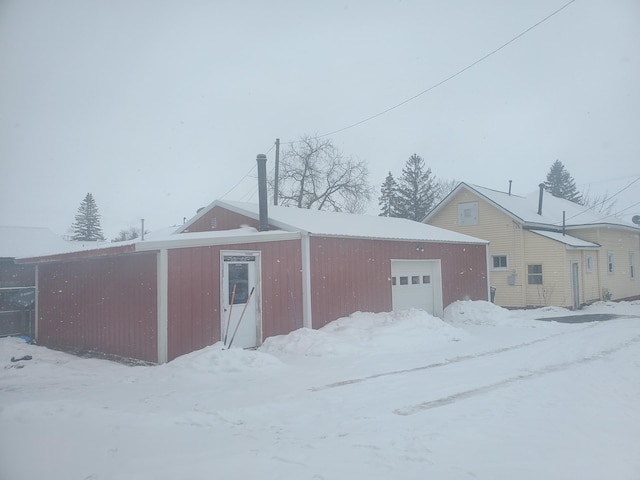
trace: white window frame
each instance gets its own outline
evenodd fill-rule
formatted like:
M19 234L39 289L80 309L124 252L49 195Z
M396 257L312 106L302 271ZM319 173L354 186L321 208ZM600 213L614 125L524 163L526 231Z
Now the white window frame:
M491 270L496 271L504 271L508 270L509 266L509 262L508 255L504 254L498 254L494 255L491 255ZM496 267L494 259L498 258L502 258L503 256L505 260L505 266L500 266Z
M478 202L468 202L464 203L458 203L458 226L467 226L478 225L479 221L478 206Z
M585 271L588 273L592 273L593 271L593 263L594 259L593 255L587 255L585 258Z
M536 264L528 264L527 267L527 284L530 285L544 285L544 272L543 265L540 263ZM540 266L540 272L538 273L532 273L529 271L529 267L533 267L531 266ZM539 283L535 282L531 282L531 277L536 277L534 278L540 277L540 281Z
M610 251L608 252L607 253L607 270L608 274L615 274L615 256L614 252Z

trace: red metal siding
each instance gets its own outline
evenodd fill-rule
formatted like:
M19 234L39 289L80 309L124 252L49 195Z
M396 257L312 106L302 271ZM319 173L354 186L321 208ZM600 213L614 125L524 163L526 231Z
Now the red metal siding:
M338 238L310 237L311 261L311 277L313 328L319 328L334 320L351 314L357 311L379 312L392 310L392 301L390 279L390 259L441 259L442 269L443 307L465 297L476 300L487 300L486 254L485 245L432 243Z
M259 225L259 221L216 206L187 228L186 232L192 232L215 231L235 229L240 228L243 224L257 229ZM215 218L215 228L212 228L212 222Z
M41 264L38 268L39 281L38 304L39 323L37 340L40 344L73 350L94 351L153 362L157 362L157 287L156 272L157 266L156 253L142 253Z
M290 332L295 328L294 316L291 297L288 285L287 274L291 276L291 290L296 306L296 316L301 327L302 315L301 267L300 240L174 249L168 251L169 278L168 291L168 356L169 360L220 341L220 251L261 251L262 287L262 318L263 338Z

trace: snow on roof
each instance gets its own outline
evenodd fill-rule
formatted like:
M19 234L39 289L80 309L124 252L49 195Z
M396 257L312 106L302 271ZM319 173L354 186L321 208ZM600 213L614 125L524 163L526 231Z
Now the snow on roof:
M162 248L171 248L190 247L214 245L226 244L249 243L265 241L285 240L299 238L299 234L295 233L279 231L258 232L258 230L252 227L243 227L237 229L216 231L194 232L175 234L170 234L163 236L155 236L147 240L135 242L136 251L143 251L156 250Z
M355 214L340 212L333 212L269 205L268 210L269 223L275 227L290 231L299 231L305 234L329 236L386 239L457 243L479 243L484 244L489 242L474 237L406 219ZM228 201L215 201L207 210L216 205L228 209L255 219L259 219L259 205L251 203Z
M84 249L86 244L94 242L79 242L67 241L61 236L55 234L47 228L39 227L7 226L0 226L0 257L5 258L14 258L66 252Z
M637 225L611 215L605 215L597 212L592 209L561 198L555 197L548 192L543 192L542 214L538 216L539 194L539 189L525 196L520 196L469 184L462 183L455 189L466 188L479 194L492 202L510 214L516 217L525 224L559 227L563 226L563 211L567 228L576 227L602 225L611 225L629 228L638 229Z
M568 235L564 235L559 232L554 232L538 230L529 230L532 232L550 239L556 241L560 242L570 247L577 248L585 248L596 249L600 248L600 245Z

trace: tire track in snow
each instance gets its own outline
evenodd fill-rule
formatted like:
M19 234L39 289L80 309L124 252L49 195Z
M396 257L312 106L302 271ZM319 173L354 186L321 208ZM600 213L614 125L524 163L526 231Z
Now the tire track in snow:
M487 351L475 354L463 355L426 365L406 369L383 372L362 377L340 381L325 385L316 387L311 387L310 391L320 391L333 388L351 385L382 377L402 374L442 367L479 358L496 355L526 347L547 341L553 338L569 334L574 334L599 325L599 323L591 323L586 326L578 330L574 330L561 332L531 341Z
M602 358L632 345L640 341L640 334L629 340L610 348L570 361L549 365L525 374L513 376L497 382L461 392L434 400L427 401L417 404L400 408L393 411L396 415L407 416L412 415L422 411L449 405L458 401L481 395L500 388L522 381L537 378L552 373L564 370L576 365L588 363Z

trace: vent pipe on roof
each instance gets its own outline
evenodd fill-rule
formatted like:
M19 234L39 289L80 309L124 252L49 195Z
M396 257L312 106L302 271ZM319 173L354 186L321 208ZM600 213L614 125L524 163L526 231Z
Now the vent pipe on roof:
M562 233L564 237L566 234L566 211L563 210L563 216Z
M543 194L545 185L544 183L540 183L539 186L540 191L539 196L538 211L538 215L542 215L542 214Z
M259 231L265 231L269 230L268 220L267 199L267 190L266 167L267 158L265 154L258 154L256 159L258 167L258 183L259 205Z
M509 180L509 187L508 192L509 196L511 196L512 186L512 180Z

